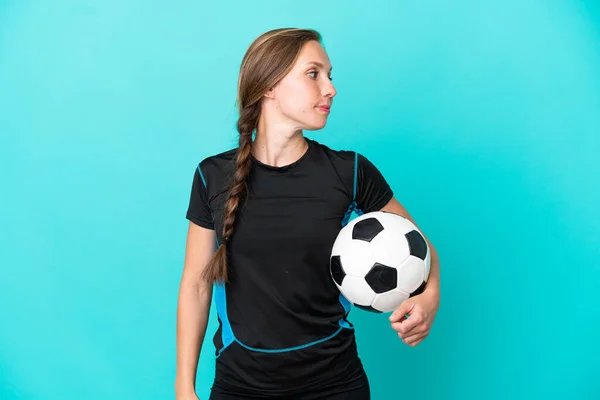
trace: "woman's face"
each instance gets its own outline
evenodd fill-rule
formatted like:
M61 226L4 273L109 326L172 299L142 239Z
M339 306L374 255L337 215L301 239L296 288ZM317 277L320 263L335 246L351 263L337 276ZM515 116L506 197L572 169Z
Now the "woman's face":
M325 126L336 91L331 81L331 66L329 58L320 43L313 40L305 44L293 68L273 89L269 96L274 102L275 108L283 119L288 120L293 124L295 129L312 130L320 129Z

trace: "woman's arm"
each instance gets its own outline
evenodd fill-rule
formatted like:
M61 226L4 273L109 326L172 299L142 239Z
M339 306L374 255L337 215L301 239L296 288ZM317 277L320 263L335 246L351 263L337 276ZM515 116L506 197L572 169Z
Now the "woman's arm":
M177 399L195 398L195 383L199 356L206 331L212 295L212 284L202 280L201 275L203 270L213 256L215 249L215 234L213 230L207 229L190 222L187 235L184 265L180 286L178 298L176 336L176 370L175 389Z
M427 337L432 326L439 307L440 299L440 261L436 250L432 244L421 230L405 208L399 203L397 199L393 198L380 210L401 215L411 221L422 233L429 247L431 253L430 266L430 272L424 292L406 300L390 315L390 321L393 329L397 331L399 336L405 344L414 347ZM405 318L407 314L411 318Z

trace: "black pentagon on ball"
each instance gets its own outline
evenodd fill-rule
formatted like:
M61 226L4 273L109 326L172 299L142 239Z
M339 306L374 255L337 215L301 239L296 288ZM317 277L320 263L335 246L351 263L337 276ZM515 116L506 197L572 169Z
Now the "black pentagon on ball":
M365 280L373 290L377 294L383 293L391 290L397 287L397 271L396 269L376 262L373 266L365 276Z
M427 253L427 246L426 242L424 238L417 230L409 231L405 236L409 246L410 254L423 260L425 260Z
M356 223L353 228L352 235L352 239L361 240L369 242L379 234L384 229L378 219L374 218L367 218Z
M332 277L336 283L340 286L342 285L343 280L346 275L346 274L341 264L341 260L339 255L335 255L337 256L332 256L330 262L330 269Z
M381 313L381 311L377 310L370 306L364 306L356 304L354 304L354 306L360 309L371 312L376 313Z
M426 286L426 281L423 281L419 287L408 296L411 297L421 294L422 293L423 293Z

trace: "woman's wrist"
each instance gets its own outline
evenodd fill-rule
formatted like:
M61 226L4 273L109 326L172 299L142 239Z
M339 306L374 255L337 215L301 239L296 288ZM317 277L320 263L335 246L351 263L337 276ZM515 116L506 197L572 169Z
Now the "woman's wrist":
M186 395L195 394L195 385L193 381L185 380L176 380L175 385L175 391L177 395Z

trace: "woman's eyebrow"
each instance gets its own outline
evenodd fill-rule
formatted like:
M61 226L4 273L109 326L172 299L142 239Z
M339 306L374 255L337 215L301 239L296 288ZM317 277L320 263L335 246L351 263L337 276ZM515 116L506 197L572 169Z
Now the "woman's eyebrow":
M308 65L312 65L311 64L321 68L322 69L324 69L324 65L320 62L316 61L310 61L306 64ZM332 66L329 71L330 73L332 69Z

